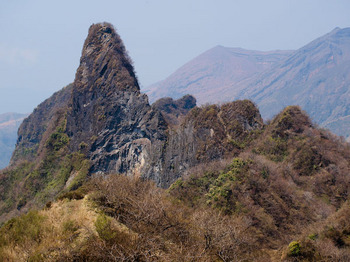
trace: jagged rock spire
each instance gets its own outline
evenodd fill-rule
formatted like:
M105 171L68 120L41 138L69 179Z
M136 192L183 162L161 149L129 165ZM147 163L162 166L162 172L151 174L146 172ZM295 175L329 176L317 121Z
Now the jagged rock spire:
M74 83L76 91L81 91L86 92L87 90L92 91L96 88L100 92L114 90L127 90L138 91L140 90L134 71L131 60L127 54L125 47L121 39L112 25L108 23L102 23L100 24L94 24L90 27L89 32L84 44L80 61L80 65L77 71Z
M100 23L91 25L83 47L80 62L73 85L72 97L68 114L68 123L67 127L68 133L72 138L72 149L77 151L79 143L85 143L89 145L92 143L90 137L97 136L100 131L107 129L115 129L122 119L127 118L128 113L121 112L121 107L126 106L125 111L132 111L128 104L128 100L141 96L139 87L130 58L128 56L124 45L121 39L112 25L108 23ZM148 105L147 97L141 99Z
M154 144L161 143L165 138L164 131L167 127L160 113L152 109L149 104L147 95L141 94L131 61L127 54L124 44L112 25L107 23L92 24L84 44L79 66L73 86L71 102L67 115L67 133L70 138L70 144L71 150L84 152L91 162L91 172L116 173L129 173L140 172L144 167L144 163L150 164L150 149Z

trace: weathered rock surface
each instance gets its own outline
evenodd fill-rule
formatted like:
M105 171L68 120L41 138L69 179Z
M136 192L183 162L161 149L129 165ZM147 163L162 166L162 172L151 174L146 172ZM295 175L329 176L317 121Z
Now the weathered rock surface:
M180 123L190 110L196 106L196 100L193 96L189 95L185 95L177 100L173 100L172 98L168 97L159 99L154 103L152 105L153 108L155 108L161 112L168 124L173 125L177 125Z
M257 107L251 102L247 100L236 101L219 106L213 105L202 107L196 107L190 111L180 126L174 129L170 128L167 142L162 156L163 168L162 180L160 182L160 186L164 187L168 187L178 178L185 174L188 169L198 164L231 157L239 153L254 137L255 131L260 131L263 127L263 121ZM152 179L155 178L148 176Z
M140 93L139 86L130 60L127 55L122 41L115 31L112 25L105 23L90 26L89 34L84 44L80 63L73 86L71 102L67 117L67 133L71 140L70 146L73 151L84 150L91 161L91 172L114 173L139 173L145 166L145 162L149 168L151 146L165 140L165 133L166 125L161 114L150 107L147 96Z

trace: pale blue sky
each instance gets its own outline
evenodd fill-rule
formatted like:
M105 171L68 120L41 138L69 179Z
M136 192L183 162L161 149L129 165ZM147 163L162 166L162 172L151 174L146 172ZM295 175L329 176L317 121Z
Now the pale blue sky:
M89 27L93 23L107 21L114 25L121 36L132 59L141 85L145 87L166 77L182 65L201 53L217 45L259 50L296 49L337 27L350 27L350 1L346 0L204 0L122 0L107 1L73 0L50 1L46 0L0 0L0 113L13 111L18 112L31 112L33 108L53 93L74 80L75 72L78 66L83 43Z

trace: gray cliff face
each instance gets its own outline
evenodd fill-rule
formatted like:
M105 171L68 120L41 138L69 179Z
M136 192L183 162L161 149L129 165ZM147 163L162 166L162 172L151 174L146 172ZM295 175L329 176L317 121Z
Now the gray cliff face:
M151 148L156 144L160 144L166 139L165 132L167 127L161 114L150 107L147 96L140 93L138 84L130 60L126 54L125 48L120 38L116 33L112 25L104 23L90 26L89 34L85 42L80 63L73 86L71 103L67 118L67 132L71 140L71 147L73 151L81 150L85 152L91 161L91 173L119 173L140 175L146 167L150 168Z
M249 144L251 138L254 132L263 128L263 121L259 111L253 103L247 100L236 101L219 106L215 105L194 108L189 112L184 120L179 126L169 129L168 138L161 157L163 165L161 180L159 181L150 174L145 176L157 181L159 186L167 188L177 179L187 173L190 168L202 163L208 163L212 161L232 157L238 154L243 146Z
M92 168L92 172L117 173L122 173L131 174L136 173L140 174L141 170L145 168L145 164L150 162L151 148L158 144L162 144L166 140L165 132L166 126L164 121L159 112L153 110L149 105L146 95L127 92L119 93L118 91L116 95L118 97L117 102L113 107L113 111L108 111L106 124L94 139L90 149L90 158L93 164Z

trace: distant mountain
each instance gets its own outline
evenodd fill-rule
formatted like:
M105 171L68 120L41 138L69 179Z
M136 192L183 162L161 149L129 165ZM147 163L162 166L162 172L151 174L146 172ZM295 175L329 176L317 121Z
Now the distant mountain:
M288 57L293 51L276 51L266 52L247 50L239 48L229 48L221 46L216 46L195 58L180 68L174 73L164 80L152 85L148 87L145 91L150 97L150 102L154 102L157 99L168 96L177 99L187 94L191 94L195 96L200 105L209 102L217 102L226 99L221 95L225 88L255 74L271 68L275 64Z
M329 128L334 132L349 138L350 132L350 121L349 123L350 112L350 28L342 29L337 28L328 34L315 40L302 48L296 51L287 59L275 66L270 70L264 72L238 84L238 88L242 90L238 97L248 97L252 99L258 104L261 111L264 116L270 118L287 105L295 104L299 105L308 112L312 119L322 126ZM237 86L232 85L231 89L237 88Z
M5 168L9 163L13 150L14 150L17 138L17 132L18 128L27 114L11 113L7 113L3 114L0 114L0 169Z
M289 51L267 52L248 51L240 49L216 48L210 50L196 58L187 64L163 81L149 87L147 92L153 101L159 94L176 98L185 90L196 97L199 105L207 102L230 101L236 99L251 99L257 103L264 118L270 118L279 112L284 107L290 105L299 105L308 112L312 119L320 125L329 129L335 133L348 138L350 134L350 77L349 73L350 69L350 28L341 29L337 28L329 33L315 40L303 47L293 52ZM208 55L213 53L217 54L219 49L226 49L227 62L224 66L225 70L220 70L219 65L224 59L218 55ZM216 68L219 72L211 70L212 74L209 78L205 68ZM205 79L202 81L192 81L190 76L196 76L196 79ZM236 50L235 55L231 56L229 50ZM220 78L226 81L214 81ZM194 83L198 84L193 89Z

